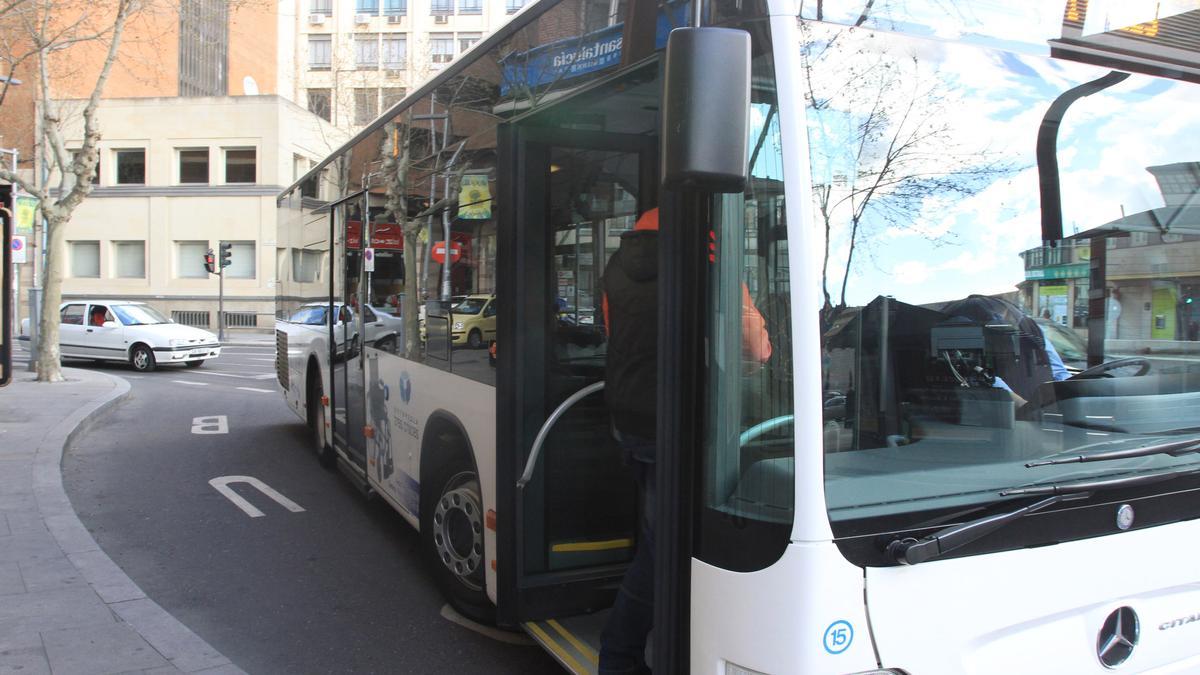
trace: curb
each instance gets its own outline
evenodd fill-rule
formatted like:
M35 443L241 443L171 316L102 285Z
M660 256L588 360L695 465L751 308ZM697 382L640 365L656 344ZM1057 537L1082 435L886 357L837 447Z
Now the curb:
M34 496L47 528L67 558L112 612L128 625L175 667L184 672L218 669L223 673L243 673L236 666L147 596L103 551L79 519L64 489L62 478L62 458L67 447L98 418L129 397L131 384L122 378L96 371L86 372L112 381L113 389L94 397L62 421L58 427L48 432L36 449L33 470ZM74 369L64 368L64 375Z

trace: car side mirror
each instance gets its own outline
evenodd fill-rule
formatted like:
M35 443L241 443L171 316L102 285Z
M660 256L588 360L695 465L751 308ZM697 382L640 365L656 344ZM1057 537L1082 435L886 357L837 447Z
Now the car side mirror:
M742 193L746 182L749 146L749 122L751 99L751 41L749 33L743 30L711 27L674 29L669 35L666 50L662 121L662 182L669 189L695 189L720 193Z
M115 321L109 320L102 323L102 328L118 328L122 325Z

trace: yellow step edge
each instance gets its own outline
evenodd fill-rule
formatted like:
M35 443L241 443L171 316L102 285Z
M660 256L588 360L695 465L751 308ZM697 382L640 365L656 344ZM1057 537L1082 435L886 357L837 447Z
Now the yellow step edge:
M534 622L527 622L523 625L539 640L544 647L550 650L559 661L576 675L589 675L590 671L586 669L556 640Z
M593 541L552 544L551 548L551 552L558 553L587 552L631 548L634 540L627 538L602 541Z
M574 648L594 665L598 666L598 653L580 640L554 619L549 619L546 623L550 626L570 643Z

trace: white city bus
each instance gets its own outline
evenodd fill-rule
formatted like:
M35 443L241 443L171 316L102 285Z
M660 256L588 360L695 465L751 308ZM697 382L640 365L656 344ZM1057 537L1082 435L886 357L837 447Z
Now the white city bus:
M660 208L656 589L652 664L661 673L1008 673L1195 672L1200 669L1200 575L1193 563L1200 534L1200 301L1200 11L1194 1L711 0L696 12L684 2L537 0L382 116L279 196L277 370L287 402L312 428L317 453L419 528L434 577L455 609L468 617L526 629L572 672L595 672L599 630L637 543L638 501L603 404L606 346L601 294L604 265L641 212ZM742 358L744 292L764 318L772 353L764 364ZM472 327L494 332L491 350L451 344ZM374 340L384 313L401 319L400 339Z

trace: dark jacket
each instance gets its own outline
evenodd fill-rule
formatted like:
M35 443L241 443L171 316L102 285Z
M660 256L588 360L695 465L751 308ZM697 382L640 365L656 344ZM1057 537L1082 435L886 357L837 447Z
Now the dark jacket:
M609 340L607 350L606 381L606 401L618 431L653 440L656 434L658 289L657 230L634 230L623 234L618 249L609 260L604 276Z

